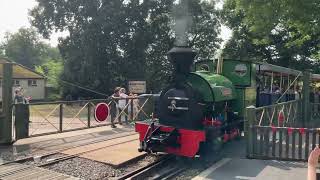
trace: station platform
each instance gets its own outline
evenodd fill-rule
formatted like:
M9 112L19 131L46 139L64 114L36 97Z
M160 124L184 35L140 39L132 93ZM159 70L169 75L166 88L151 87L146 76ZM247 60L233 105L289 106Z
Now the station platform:
M307 163L301 162L278 161L274 160L267 160L247 159L245 156L245 141L237 141L235 142L231 142L227 144L223 153L223 158L219 161L192 179L193 180L253 180L301 180L307 178ZM237 149L239 151L234 151Z
M224 158L214 165L194 178L192 180L202 180L206 179L219 180L276 180L301 180L307 178L307 167L306 163L296 162L275 161L271 160L259 160L239 159Z

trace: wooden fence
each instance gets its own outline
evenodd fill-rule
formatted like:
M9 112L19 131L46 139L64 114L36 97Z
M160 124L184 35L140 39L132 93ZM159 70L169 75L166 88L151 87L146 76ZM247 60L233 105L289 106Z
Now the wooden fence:
M302 111L303 113L302 100L296 100L295 101L291 101L263 107L256 108L254 107L248 107L246 114L247 120L245 126L245 132L247 139L247 158L268 159L300 161L307 161L310 151L318 145L320 145L320 130L317 125L319 121L319 111L320 107L319 104L310 104L311 118L307 120L303 118Z
M320 129L297 128L285 127L256 126L250 127L249 144L247 151L247 158L268 159L286 160L297 161L307 161L310 151L320 144Z

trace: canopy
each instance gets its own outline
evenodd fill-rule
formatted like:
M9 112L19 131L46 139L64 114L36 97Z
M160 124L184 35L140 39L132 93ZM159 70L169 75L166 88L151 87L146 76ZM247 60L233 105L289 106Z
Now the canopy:
M264 63L262 64L257 64L256 69L258 73L258 71L267 72L272 72L276 74L289 75L299 76L302 75L302 72L300 71L288 68L275 65Z

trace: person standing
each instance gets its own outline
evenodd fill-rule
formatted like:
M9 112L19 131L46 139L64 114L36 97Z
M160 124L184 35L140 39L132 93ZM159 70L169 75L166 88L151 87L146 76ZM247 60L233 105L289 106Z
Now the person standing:
M114 90L114 92L112 96L111 97L110 109L111 121L111 126L112 128L116 128L116 125L114 123L115 119L117 116L117 99L115 98L119 98L119 95L120 87L116 87ZM121 122L119 119L119 124L121 124Z
M72 101L72 95L70 94L69 93L66 97L66 101L68 101L66 104L67 105L68 105L72 106L72 103L70 101Z
M14 100L14 104L28 104L28 100L30 99L25 98L23 94L23 88L18 88L20 89L16 89L15 92Z
M136 94L130 93L129 96L133 97L136 99L131 99L132 103L131 103L133 106L133 108L130 107L130 110L133 109L132 115L134 116L132 117L136 117L139 109L139 102L138 95Z
M296 100L300 99L301 95L299 86L298 88L297 86L294 93L295 95L295 100Z
M119 92L119 96L121 99L119 101L119 110L121 114L122 111L123 113L126 108L127 102L126 98L129 96L126 94L126 92L125 88L121 88ZM120 113L119 122L119 123L123 120L121 119L126 117L124 115L123 117Z

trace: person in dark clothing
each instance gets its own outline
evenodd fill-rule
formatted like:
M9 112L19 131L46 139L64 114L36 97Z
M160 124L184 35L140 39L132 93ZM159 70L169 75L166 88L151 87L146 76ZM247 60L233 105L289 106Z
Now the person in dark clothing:
M110 107L111 122L111 126L112 128L116 128L116 127L114 123L115 119L117 116L117 100L113 100L113 98L119 97L119 95L120 87L116 87L114 90L114 92L110 99L111 100ZM119 119L119 124L121 124L121 122Z
M28 104L28 99L25 98L23 94L23 89L21 88L17 89L15 91L14 101L14 104Z
M72 95L70 94L69 93L66 97L66 101L68 101L66 104L67 105L73 106L72 105L72 103L68 102L71 101L72 101Z

